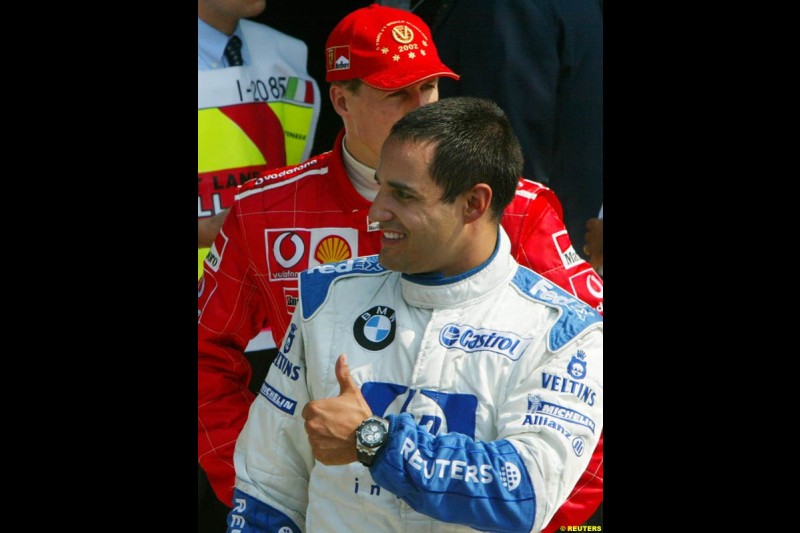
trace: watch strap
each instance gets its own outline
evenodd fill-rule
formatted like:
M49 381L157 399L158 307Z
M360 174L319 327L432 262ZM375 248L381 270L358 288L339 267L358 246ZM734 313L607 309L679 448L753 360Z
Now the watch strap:
M372 465L375 457L375 453L369 453L364 450L357 448L357 457L358 461L362 463L363 465L368 467Z

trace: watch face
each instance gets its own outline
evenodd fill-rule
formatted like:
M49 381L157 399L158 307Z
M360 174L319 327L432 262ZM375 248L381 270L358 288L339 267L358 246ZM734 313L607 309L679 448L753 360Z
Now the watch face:
M360 438L363 444L369 446L376 446L382 442L386 431L383 425L377 421L370 421L360 430Z

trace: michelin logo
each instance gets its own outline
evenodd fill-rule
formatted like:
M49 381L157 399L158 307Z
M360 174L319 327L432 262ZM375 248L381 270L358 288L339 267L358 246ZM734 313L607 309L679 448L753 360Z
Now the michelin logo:
M575 410L542 400L540 395L533 395L528 394L528 413L524 418L523 425L534 424L532 416L538 413L586 427L595 434L596 429L596 424L593 419Z
M439 339L441 344L447 348L454 348L468 352L489 351L503 355L514 361L518 360L530 343L532 339L526 339L511 333L485 329L476 329L471 326L449 323L441 329Z
M297 403L296 401L285 396L275 389L273 388L265 381L260 388L260 394L264 396L267 400L280 410L292 415L294 414Z

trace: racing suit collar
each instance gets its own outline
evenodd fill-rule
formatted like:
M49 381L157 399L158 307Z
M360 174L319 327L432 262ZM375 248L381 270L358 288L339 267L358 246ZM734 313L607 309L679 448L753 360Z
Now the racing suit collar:
M492 292L492 288L508 282L514 275L518 266L510 253L511 247L509 238L502 226L498 226L498 243L493 254L487 261L475 268L457 276L448 278L429 275L422 276L403 274L401 278L401 287L404 299L410 304L422 308L454 308L485 297Z

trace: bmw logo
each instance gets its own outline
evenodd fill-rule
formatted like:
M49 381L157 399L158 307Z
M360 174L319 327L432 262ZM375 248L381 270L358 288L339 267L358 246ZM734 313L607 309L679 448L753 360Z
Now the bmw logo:
M395 315L395 311L385 306L375 306L359 316L354 323L353 327L353 331L355 338L359 345L368 350L373 351L378 351L388 346L394 340L396 328Z

